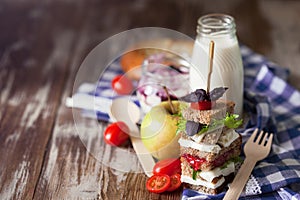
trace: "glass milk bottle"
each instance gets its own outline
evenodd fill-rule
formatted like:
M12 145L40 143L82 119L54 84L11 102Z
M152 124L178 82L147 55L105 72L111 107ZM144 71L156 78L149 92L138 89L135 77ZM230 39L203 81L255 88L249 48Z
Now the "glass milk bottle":
M199 18L197 29L197 35L194 46L192 58L192 63L193 65L190 70L190 86L192 91L200 88L207 89L207 79L209 71L209 45L212 40L215 44L214 51L213 68L211 76L210 91L217 87L229 87L222 98L236 102L235 113L242 115L243 103L243 68L241 56L236 33L234 18L230 16L222 14L210 14Z

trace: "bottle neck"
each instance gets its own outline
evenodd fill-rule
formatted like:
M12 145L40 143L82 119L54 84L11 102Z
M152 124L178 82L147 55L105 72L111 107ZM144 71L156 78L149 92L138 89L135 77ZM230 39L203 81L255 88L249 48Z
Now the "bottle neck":
M234 18L228 15L220 14L209 14L199 18L198 23L197 30L198 36L205 37L221 37L226 36L235 37L236 32L236 28Z

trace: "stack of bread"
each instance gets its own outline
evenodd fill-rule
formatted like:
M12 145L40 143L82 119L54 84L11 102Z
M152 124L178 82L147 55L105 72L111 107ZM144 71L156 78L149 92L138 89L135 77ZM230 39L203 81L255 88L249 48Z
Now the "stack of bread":
M219 100L227 88L217 88L208 95L204 90L200 89L182 98L186 105L181 109L181 118L179 126L179 131L181 135L179 140L180 148L182 173L181 180L187 187L198 191L202 193L211 194L218 194L233 180L236 168L236 164L239 160L239 156L241 152L241 147L242 141L241 137L234 129L241 125L242 121L238 119L238 116L233 114L235 103L231 101Z

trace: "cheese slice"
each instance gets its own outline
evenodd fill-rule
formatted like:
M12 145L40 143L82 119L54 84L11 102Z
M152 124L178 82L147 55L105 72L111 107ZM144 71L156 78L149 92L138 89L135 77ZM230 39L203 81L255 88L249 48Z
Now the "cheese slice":
M181 177L181 181L187 183L194 185L196 185L205 186L205 187L214 189L219 187L220 186L224 183L225 179L224 177L230 175L230 174L235 172L235 167L234 162L229 162L231 163L227 164L226 168L221 168L219 167L209 171L200 171L198 175L202 178L198 178L195 180L191 177L186 175L182 175ZM221 176L222 176L216 183L212 183L213 179Z
M223 146L223 147L227 147L230 146L231 143L236 140L239 136L239 135L234 129L230 129L226 131L226 133L221 135L217 143Z
M218 183L214 183L208 182L204 180L200 179L195 179L197 180L191 179L193 178L185 175L182 175L181 178L181 182L190 183L188 184L197 185L204 186L208 188L214 189L219 187L225 182L225 178L223 177L216 182Z
M223 168L219 167L209 171L203 171L199 172L199 176L205 180L209 182L212 182L214 178L221 176L228 176L230 174L235 172L235 167L234 162L229 162L231 163L227 164L226 168Z
M196 143L200 143L203 139L206 134L204 133L202 134L196 134L192 136L191 135L191 139L195 141Z
M200 151L208 152L217 153L221 150L221 147L218 145L212 145L201 143L197 143L193 141L181 138L178 141L180 145L181 146L185 147L189 148L188 147L199 150Z
M213 144L198 143L192 140L180 138L178 141L180 145L184 147L188 147L202 151L212 153L216 153L217 155L221 149L222 148L218 145L219 144L223 146L224 147L228 147L234 141L239 137L239 135L235 130L231 129L229 129L226 133L221 135L217 143L217 144ZM194 139L196 139L195 137Z

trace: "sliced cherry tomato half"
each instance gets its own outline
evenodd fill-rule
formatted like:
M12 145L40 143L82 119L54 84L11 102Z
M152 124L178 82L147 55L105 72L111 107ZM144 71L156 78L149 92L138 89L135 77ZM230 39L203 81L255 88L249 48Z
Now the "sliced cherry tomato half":
M181 186L181 178L180 174L175 174L170 177L171 180L169 188L168 187L167 191L171 192L176 190L177 189Z
M146 183L146 187L148 190L149 191L155 193L161 193L168 190L166 189L170 188L169 187L171 183L171 179L170 178L168 175L161 174L159 175L154 175L149 178Z
M167 159L161 160L156 163L153 168L153 174L166 174L170 176L174 174L181 174L181 163L179 158L171 158Z
M123 122L119 121L120 122L115 122L109 125L108 126L105 131L104 134L104 141L108 144L115 146L119 146L129 139L127 138L129 138L128 132L129 134L129 129L127 125Z
M213 107L215 106L215 101L200 101L198 102L192 102L191 104L191 108L197 110L209 110Z
M132 81L124 75L118 75L114 77L111 83L112 85L113 90L118 94L120 95L124 95L131 94L134 88L133 85Z

